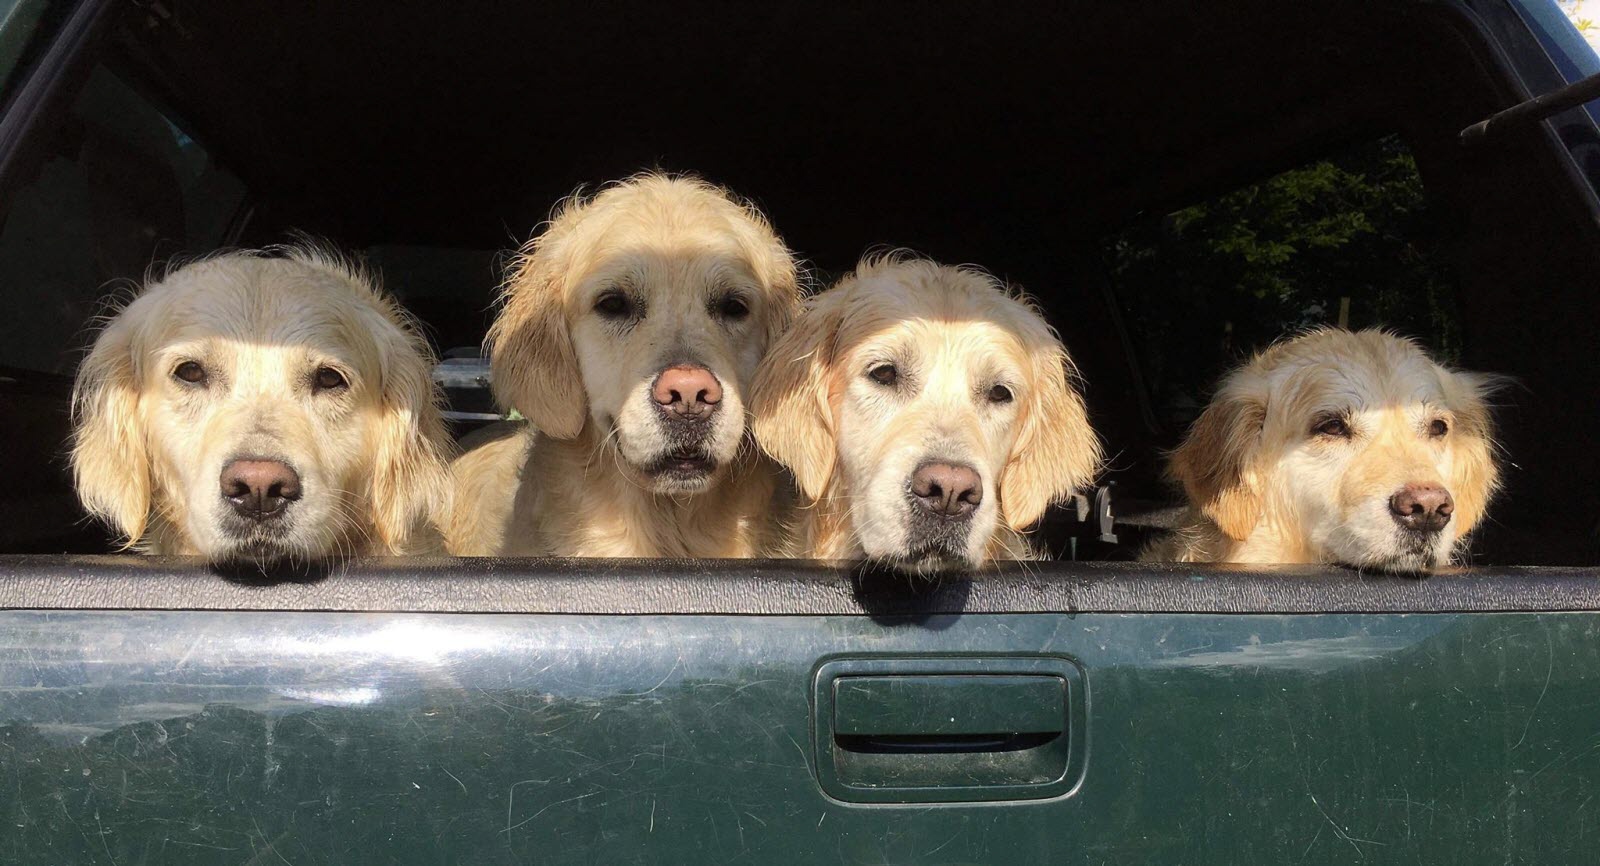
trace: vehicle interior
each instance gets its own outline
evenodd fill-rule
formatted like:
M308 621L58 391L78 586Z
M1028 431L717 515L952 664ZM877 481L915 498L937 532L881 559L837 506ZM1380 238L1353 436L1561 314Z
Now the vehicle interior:
M1529 95L1526 84L1483 62L1492 3L1478 19L1439 4L1243 2L1217 15L1204 3L920 4L915 15L887 4L550 2L444 14L440 6L349 1L285 11L275 3L111 3L52 87L0 168L0 300L14 322L1 346L0 552L105 553L112 543L76 506L62 458L72 374L96 313L161 263L227 246L272 245L303 231L365 256L445 352L472 352L488 328L505 255L530 237L562 196L647 168L694 172L753 200L809 265L819 289L873 248L904 247L950 263L975 263L1029 291L1048 313L1082 372L1092 420L1111 453L1115 542L1065 508L1046 520L1050 548L1063 559L1131 559L1164 525L1177 498L1161 467L1222 373L1284 333L1311 325L1386 326L1416 338L1448 363L1514 378L1497 409L1506 483L1471 551L1481 565L1593 565L1600 554L1600 459L1587 421L1600 403L1600 365L1587 331L1600 313L1600 237L1593 194L1561 150L1596 138L1581 111L1467 147L1461 129Z

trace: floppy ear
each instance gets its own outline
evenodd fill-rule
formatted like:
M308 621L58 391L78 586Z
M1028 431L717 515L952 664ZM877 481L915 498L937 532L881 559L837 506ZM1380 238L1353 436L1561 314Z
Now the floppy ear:
M397 333L384 340L380 415L373 445L374 465L371 478L371 519L381 551L393 554L407 553L417 529L425 530L430 521L438 528L447 522L452 487L449 482L448 465L450 449L439 406L441 395L431 379L432 358L419 339L408 333Z
M1052 338L1048 347L1037 347L1034 380L1023 413L1022 426L999 482L1000 500L1006 525L1019 533L1040 520L1049 505L1092 481L1103 459L1100 441L1090 426L1084 401L1072 384L1073 366L1061 345Z
M777 235L771 224L753 203L740 201L728 190L715 188L715 194L731 201L742 213L743 219L734 221L730 229L736 239L744 259L763 288L763 298L766 309L763 325L763 344L769 351L788 330L790 324L801 311L801 272L794 255Z
M139 386L134 362L133 325L126 310L113 319L97 339L77 372L72 403L74 430L70 459L78 497L89 513L113 525L127 539L126 548L140 542L148 526L151 507L152 475L144 425L139 409Z
M844 294L836 289L814 297L792 326L767 353L753 383L751 403L752 429L758 443L767 453L792 472L805 495L814 501L824 497L834 472L837 449L827 385L843 308Z
M1247 396L1219 394L1194 423L1183 442L1171 455L1169 474L1181 483L1191 504L1197 507L1229 537L1238 541L1247 538L1260 518L1262 502L1253 467L1265 420L1265 404Z
M1493 393L1507 384L1509 380L1493 375L1441 370L1441 378L1454 386L1450 401L1455 413L1455 429L1451 432L1452 474L1448 484L1455 502L1455 514L1461 536L1469 533L1485 515L1489 501L1499 487L1499 468L1494 455L1495 449L1493 421L1487 400Z
M786 255L772 270L773 275L770 280L767 293L768 301L768 312L765 324L765 338L769 354L790 330L801 310L801 297L798 272L792 259Z
M490 354L493 391L501 403L515 408L543 433L557 439L574 439L580 434L588 414L587 401L563 306L568 284L564 257L558 254L561 245L552 241L548 233L534 242L507 283L502 307L485 340Z

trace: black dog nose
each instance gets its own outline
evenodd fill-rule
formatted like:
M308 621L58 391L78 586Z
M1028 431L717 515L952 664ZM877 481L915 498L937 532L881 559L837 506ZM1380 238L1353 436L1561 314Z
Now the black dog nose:
M1408 484L1390 498L1390 509L1394 518L1402 527L1419 532L1438 532L1447 525L1453 512L1454 503L1451 494L1444 488L1436 485Z
M975 470L968 466L942 463L929 463L921 466L914 472L911 482L911 492L924 507L935 514L948 518L964 519L970 517L983 499L981 478Z
M301 494L300 478L289 465L280 461L263 459L237 459L227 464L221 473L220 482L221 495L230 502L239 516L259 521L282 515L289 503L299 498Z

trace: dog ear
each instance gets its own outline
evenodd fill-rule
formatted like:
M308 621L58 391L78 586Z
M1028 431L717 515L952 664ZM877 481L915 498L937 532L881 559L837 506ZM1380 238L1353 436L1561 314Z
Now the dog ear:
M765 324L765 344L769 352L775 347L790 330L801 309L801 291L799 285L799 273L792 258L786 254L766 268L771 275L768 279L767 300L768 308Z
M1101 443L1089 424L1085 403L1073 385L1074 367L1058 341L1049 337L1047 344L1034 348L1035 374L1023 411L1022 427L998 483L1005 524L1019 533L1038 521L1050 505L1091 482L1099 469L1102 457Z
M378 333L396 332L380 341L382 357L380 413L372 447L374 462L370 490L371 521L376 534L377 549L390 555L406 553L413 545L415 533L443 526L448 518L452 488L448 468L450 449L440 409L442 396L431 377L433 357L413 328L390 321ZM396 309L390 314L407 321Z
M729 230L737 242L743 258L762 287L763 302L766 308L762 327L763 347L769 350L780 340L801 310L801 269L794 256L759 209L753 203L742 201L725 189L714 188L716 194L733 202L742 211L743 219L734 221Z
M812 298L791 327L767 353L753 383L751 401L752 429L758 443L768 454L791 471L805 495L814 501L823 498L834 474L837 447L828 384L846 293L836 288Z
M145 427L139 408L140 394L134 352L135 325L126 309L101 332L78 371L72 399L73 437L70 459L78 497L88 512L112 525L125 537L128 548L140 542L148 526L152 502L152 474Z
M1265 421L1265 403L1248 396L1222 393L1217 396L1194 423L1184 440L1171 455L1169 474L1182 485L1191 504L1197 507L1230 538L1240 540L1247 538L1261 517L1262 503L1253 466Z
M486 345L490 354L493 391L500 402L516 409L543 433L557 439L574 439L581 433L588 415L587 398L564 310L568 274L561 240L551 235L557 230L554 226L529 246L506 285L501 310L487 334Z
M1509 384L1509 379L1495 375L1451 371L1440 368L1440 377L1448 389L1447 400L1455 415L1454 429L1450 433L1452 476L1448 483L1455 505L1454 515L1458 523L1458 535L1465 536L1481 521L1500 482L1499 469L1495 454L1494 426L1488 399L1497 391Z

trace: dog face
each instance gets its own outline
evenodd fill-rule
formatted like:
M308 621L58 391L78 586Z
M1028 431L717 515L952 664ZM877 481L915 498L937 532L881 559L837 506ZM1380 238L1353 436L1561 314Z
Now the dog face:
M915 573L974 567L984 562L998 526L1020 531L1038 520L1049 503L1091 480L1101 454L1081 399L1070 384L1070 360L1043 320L985 275L922 261L864 262L851 277L817 298L773 352L754 389L757 441L794 472L807 497L843 499L858 547L866 557Z
M1268 349L1229 377L1173 457L1173 471L1191 497L1228 537L1242 542L1259 531L1274 535L1296 561L1327 561L1399 572L1424 571L1447 562L1456 545L1481 519L1497 482L1490 417L1484 398L1494 383L1485 376L1448 370L1432 362L1414 343L1380 331L1349 332L1327 328Z
M792 257L758 213L731 200L726 192L696 180L647 175L609 187L589 201L572 200L529 247L506 288L502 311L488 336L496 393L550 437L572 440L589 428L631 479L656 494L689 495L713 489L741 448L745 432L744 390L771 341L786 327L798 305L797 275Z
M148 288L109 322L79 372L75 402L77 429L73 460L80 496L91 511L112 521L135 544L155 528L161 552L197 553L215 562L316 560L341 552L401 552L413 529L446 494L443 436L426 350L397 308L377 294L357 271L312 250L293 250L283 259L236 253L185 266Z

